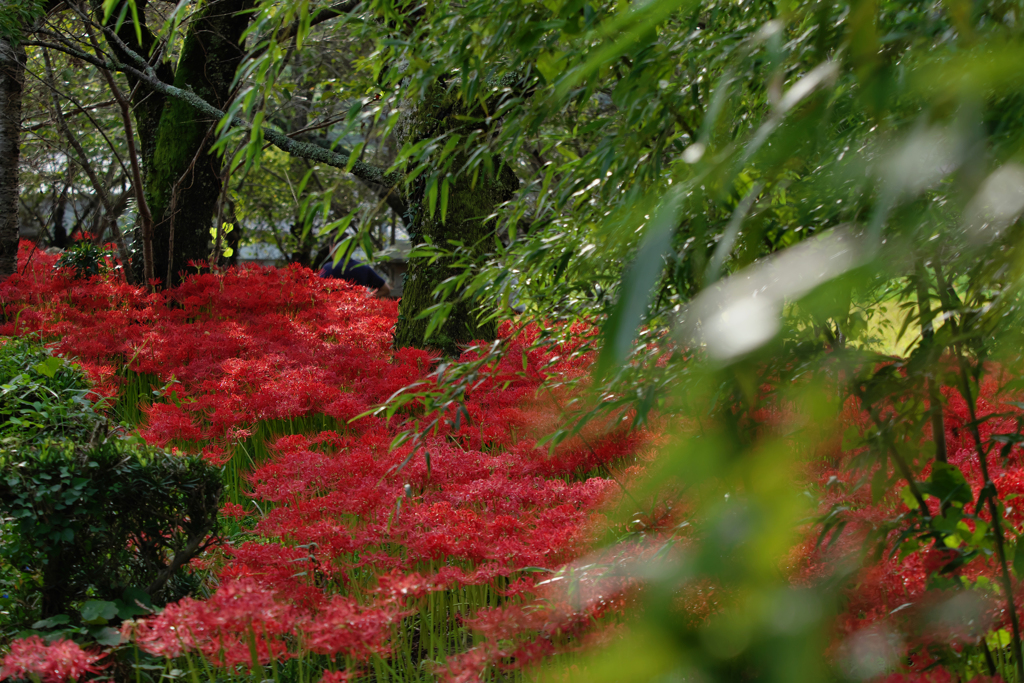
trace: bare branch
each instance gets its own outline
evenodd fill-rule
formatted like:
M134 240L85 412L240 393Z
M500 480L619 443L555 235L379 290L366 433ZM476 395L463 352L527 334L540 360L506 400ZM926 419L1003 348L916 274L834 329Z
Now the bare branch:
M75 107L69 111L63 112L64 117L67 118L90 111L107 107L117 103L112 99L106 101L84 107ZM35 124L27 125L23 126L23 130L28 131L35 131L50 127L54 123L50 120L46 120Z
M129 48L110 29L104 29L107 36L118 43L120 48L136 63L137 67L116 62L108 63L93 55L61 45L36 41L25 41L25 45L34 45L60 51L77 57L95 66L125 73L146 84L150 89L185 102L211 118L222 119L227 115L191 91L181 89L160 80L148 62ZM394 187L402 181L404 174L400 172L386 173L384 169L357 160L348 168L351 156L318 145L295 141L278 131L270 128L263 128L262 132L265 140L276 147L292 155L346 170L359 179L386 188ZM251 130L251 124L232 116L229 126Z
M132 174L132 183L139 213L139 218L142 228L144 272L147 283L151 282L154 276L153 269L153 220L145 195L138 154L136 149L134 129L132 124L128 99L122 93L110 71L100 67L100 73L106 81L121 111ZM121 231L117 230L123 260L126 266L125 271L127 282L132 282L128 260L128 251ZM99 45L91 28L87 24L88 35L95 50L99 53Z
M105 184L98 176L89 161L89 157L78 141L71 132L64 120L54 82L52 67L49 58L48 52L44 49L43 54L46 73L46 80L51 87L52 105L58 128L77 153L79 165L84 169L91 181L105 212L107 220L112 224L116 233L123 243L123 237L121 237L114 206Z

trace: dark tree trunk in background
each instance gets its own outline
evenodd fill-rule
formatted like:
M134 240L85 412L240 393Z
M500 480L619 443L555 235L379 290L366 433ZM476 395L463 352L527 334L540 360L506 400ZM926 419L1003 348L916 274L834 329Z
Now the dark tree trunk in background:
M306 232L305 238L303 237L304 227L302 221L297 218L289 228L289 232L296 241L296 247L288 257L290 263L295 263L307 267L314 267L319 264L314 264L312 261L313 256L311 252L315 244L314 236L312 230Z
M156 277L167 280L169 258L173 258L173 287L177 272L185 269L188 261L205 259L208 254L209 229L221 187L221 162L208 153L215 139L212 129L218 121L200 116L190 105L176 99L167 102L161 116L146 184L146 195L154 220L154 260ZM190 29L175 74L175 86L190 89L215 107L225 109L229 102L232 80L244 54L239 46L242 35L251 17L249 0L223 0L208 4ZM170 248L173 224L173 254Z
M430 216L425 180L418 182L408 201L413 214L409 234L414 245L422 243L427 235L436 244L448 246L448 240L460 240L477 258L493 251L495 223L486 219L495 213L500 204L511 199L519 187L518 178L508 165L498 156L492 158L493 174L481 167L474 185L471 173L464 173L453 179L449 177L450 186L446 217L441 219L439 198L434 215ZM441 282L458 273L449 259L441 259L429 264L423 259L411 259L406 277L394 339L395 347L412 346L438 349L453 357L459 355L463 346L477 339L493 339L496 335L496 324L478 322L479 307L463 302L455 305L446 322L424 342L424 336L428 323L427 319L415 319L418 314L434 304L433 291ZM400 125L401 142L416 142L446 133L466 133L466 110L456 93L446 91L439 83ZM461 169L467 160L458 152L450 168Z
M20 138L22 111L22 95L24 84L26 57L24 48L0 37L0 282L17 271L17 254L19 238L19 214L18 210Z
M331 249L330 245L325 244L320 246L314 255L311 262L311 267L315 269L319 270L326 261L327 261L331 254Z
M54 202L53 211L51 215L52 233L51 246L57 247L62 249L66 247L68 242L68 237L65 223L67 195L69 189L68 185L64 185L61 192Z
M208 153L216 137L212 130L218 121L200 114L196 109L180 100L162 96L144 86L135 89L134 111L140 139L146 197L154 220L153 246L155 276L171 286L177 283L178 273L185 270L189 261L206 259L209 254L210 229L221 187L221 162ZM241 45L242 35L252 16L253 0L215 0L206 4L189 26L173 77L174 86L189 90L218 108L226 108L230 99L232 79L244 55ZM137 54L148 55L154 39L148 29L143 31L143 46L137 43L134 26L127 20L118 34ZM170 67L164 65L157 73L164 80L171 81ZM141 277L141 257L133 266ZM169 264L171 279L168 283Z

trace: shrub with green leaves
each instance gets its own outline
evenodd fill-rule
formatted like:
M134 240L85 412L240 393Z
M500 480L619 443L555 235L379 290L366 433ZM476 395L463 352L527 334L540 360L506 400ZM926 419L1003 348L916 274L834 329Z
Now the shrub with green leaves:
M85 377L78 367L50 354L45 347L30 341L13 339L5 342L0 349L0 449L17 448L16 444L40 437L88 438L88 433L105 421L96 413L93 402L87 397L90 390Z
M54 266L59 269L66 269L76 279L85 279L95 275L99 275L107 270L105 259L108 253L103 247L88 240L80 240L65 251Z
M127 588L141 588L160 603L180 598L193 588L182 566L203 549L215 530L218 505L222 487L219 469L213 468L200 457L183 457L150 448L128 439L111 439L85 449L67 440L43 443L22 451L7 451L0 455L0 467L5 473L0 485L0 512L17 526L17 530L0 549L0 557L31 576L41 596L40 615L45 619L65 612L72 604L94 597L110 600L121 596Z
M91 615L102 602L112 619L131 612L137 599L124 596L145 594L158 604L181 598L195 588L195 580L184 566L216 537L218 506L223 487L221 472L200 457L183 457L147 446L139 436L125 436L120 429L109 429L108 420L87 400L88 387L81 371L30 342L10 341L0 348L0 472L0 582L8 593L3 608L7 622L43 629L67 625L106 626ZM109 606L127 598L128 604Z

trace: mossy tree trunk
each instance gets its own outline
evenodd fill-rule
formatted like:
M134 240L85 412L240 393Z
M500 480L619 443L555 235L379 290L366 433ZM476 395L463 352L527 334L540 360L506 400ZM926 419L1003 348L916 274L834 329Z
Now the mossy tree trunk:
M26 53L24 47L0 36L0 282L17 271L17 254L19 238L18 202L19 192L19 160L22 101L26 61Z
M447 166L453 173L447 177L449 188L446 214L442 219L439 199L432 217L429 211L428 187L431 174L425 172L412 189L408 198L411 213L410 236L414 246L423 243L428 236L433 243L449 247L448 240L459 240L474 258L480 258L494 249L496 222L488 217L493 216L501 204L511 199L519 187L518 178L508 164L495 155L476 172L454 173L466 165L466 156L457 152ZM460 271L453 267L453 259L438 259L432 263L414 258L409 262L394 340L395 347L407 346L438 349L450 356L459 356L463 347L473 341L493 339L496 335L495 323L479 321L481 311L471 303L463 301L455 304L446 321L425 340L429 320L416 318L420 313L436 303L433 293L437 286ZM439 82L405 118L399 128L400 142L414 143L441 136L467 133L473 119L455 90L446 90ZM443 178L436 178L439 188Z
M189 261L205 259L209 253L210 229L221 187L220 159L209 153L216 136L213 131L217 119L203 114L187 103L132 83L135 94L134 111L140 139L145 194L154 222L153 236L154 274L172 287ZM189 25L177 64L173 69L165 64L158 68L157 76L179 88L191 91L217 108L225 108L230 101L232 79L244 55L242 35L252 16L253 0L214 0L207 3ZM137 42L134 24L127 20L119 32L120 39L138 54L148 55L154 40L152 33L144 26L142 45ZM141 276L142 266L140 257L133 266ZM122 52L118 57L129 63L131 58ZM140 18L144 16L144 2L140 2Z

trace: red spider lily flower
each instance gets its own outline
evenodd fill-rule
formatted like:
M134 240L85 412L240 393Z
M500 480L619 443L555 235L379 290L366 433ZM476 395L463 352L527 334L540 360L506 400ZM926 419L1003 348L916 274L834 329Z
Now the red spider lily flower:
M340 654L358 659L366 659L372 654L385 655L389 650L387 639L390 633L390 625L401 617L402 613L393 608L363 608L357 605L354 600L340 596L334 596L323 610L303 628L308 649L319 654Z
M74 681L86 674L98 672L101 667L94 666L104 655L83 650L79 645L71 641L61 639L47 644L37 635L11 642L9 654L5 656L0 664L0 679L27 679L40 680L44 683L63 683L70 680Z
M224 583L208 601L202 601L186 598L169 606L159 615L136 622L133 628L134 641L143 649L154 654L170 657L179 656L185 652L197 652L221 667L252 663L253 649L260 664L290 656L284 638L292 633L299 615L294 608L276 600L272 592L264 589L250 579Z
M359 675L357 671L347 670L341 671L325 672L321 678L319 683L348 683Z
M228 502L221 508L220 512L221 516L236 519L240 519L245 516L246 516L247 512L244 506L240 504Z
M396 570L389 573L378 576L378 592L386 603L390 603L423 597L437 587L433 580L423 576L417 572L406 574Z

